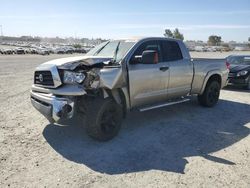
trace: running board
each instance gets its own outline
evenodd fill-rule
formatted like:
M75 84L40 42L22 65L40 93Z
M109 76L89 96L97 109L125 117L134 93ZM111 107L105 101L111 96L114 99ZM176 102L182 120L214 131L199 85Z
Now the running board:
M169 102L161 104L160 104L153 106L145 107L138 110L141 112L142 112L154 109L163 107L168 106L174 105L177 104L187 102L191 100L188 98L184 99L182 99L177 101Z

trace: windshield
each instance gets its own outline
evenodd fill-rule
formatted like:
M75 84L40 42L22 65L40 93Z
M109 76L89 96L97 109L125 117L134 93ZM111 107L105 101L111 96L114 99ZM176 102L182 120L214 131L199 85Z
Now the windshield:
M101 56L112 57L114 58L114 62L118 62L122 60L122 59L126 54L131 47L136 43L134 42L122 40L117 40L115 41L110 41L102 43L91 50L85 55L90 56Z
M250 56L231 56L227 58L227 61L231 64L250 64Z

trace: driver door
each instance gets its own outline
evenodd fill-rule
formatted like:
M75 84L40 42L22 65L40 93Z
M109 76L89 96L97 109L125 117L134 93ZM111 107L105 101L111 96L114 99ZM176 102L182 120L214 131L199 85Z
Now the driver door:
M153 40L151 41L146 41L141 44L135 51L132 56L129 63L128 68L130 97L131 107L136 107L140 106L147 105L163 101L167 99L167 89L169 77L169 70L168 72L169 63L162 60L162 52L161 45L160 41ZM143 64L139 62L133 62L133 58L137 56L141 56L143 52L147 50L153 50L158 53L159 61L157 64Z

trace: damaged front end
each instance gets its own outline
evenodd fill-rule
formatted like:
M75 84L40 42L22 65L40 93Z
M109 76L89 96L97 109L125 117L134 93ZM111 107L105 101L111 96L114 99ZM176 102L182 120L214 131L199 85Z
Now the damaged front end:
M61 119L67 119L72 117L74 112L74 107L75 101L74 97L70 97L66 96L58 97L52 94L46 93L38 93L34 90L32 90L31 93L31 102L34 107L41 113L52 123L59 121Z
M34 83L31 90L31 101L34 107L41 113L51 122L59 121L61 119L67 119L73 116L77 103L78 98L85 95L94 95L100 93L100 91L109 90L120 87L125 83L123 78L121 65L113 63L111 57L95 57L81 56L83 57L65 58L51 61L43 64L36 69L34 77Z

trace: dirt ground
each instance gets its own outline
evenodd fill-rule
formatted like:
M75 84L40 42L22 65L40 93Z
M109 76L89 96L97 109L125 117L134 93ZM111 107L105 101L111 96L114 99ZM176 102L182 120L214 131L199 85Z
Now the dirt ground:
M230 88L222 90L220 100L217 106L213 108L204 108L199 106L195 97L189 102L165 108L158 109L142 113L130 113L124 122L120 134L114 139L105 143L101 143L94 141L87 136L81 123L75 120L63 126L49 124L47 120L31 106L29 92L33 79L33 72L35 67L42 62L59 57L55 55L46 56L28 55L21 55L5 56L1 55L0 60L0 167L0 187L108 187L238 187L250 187L250 92L245 90ZM215 53L207 56L217 56ZM199 52L197 57L203 55Z

